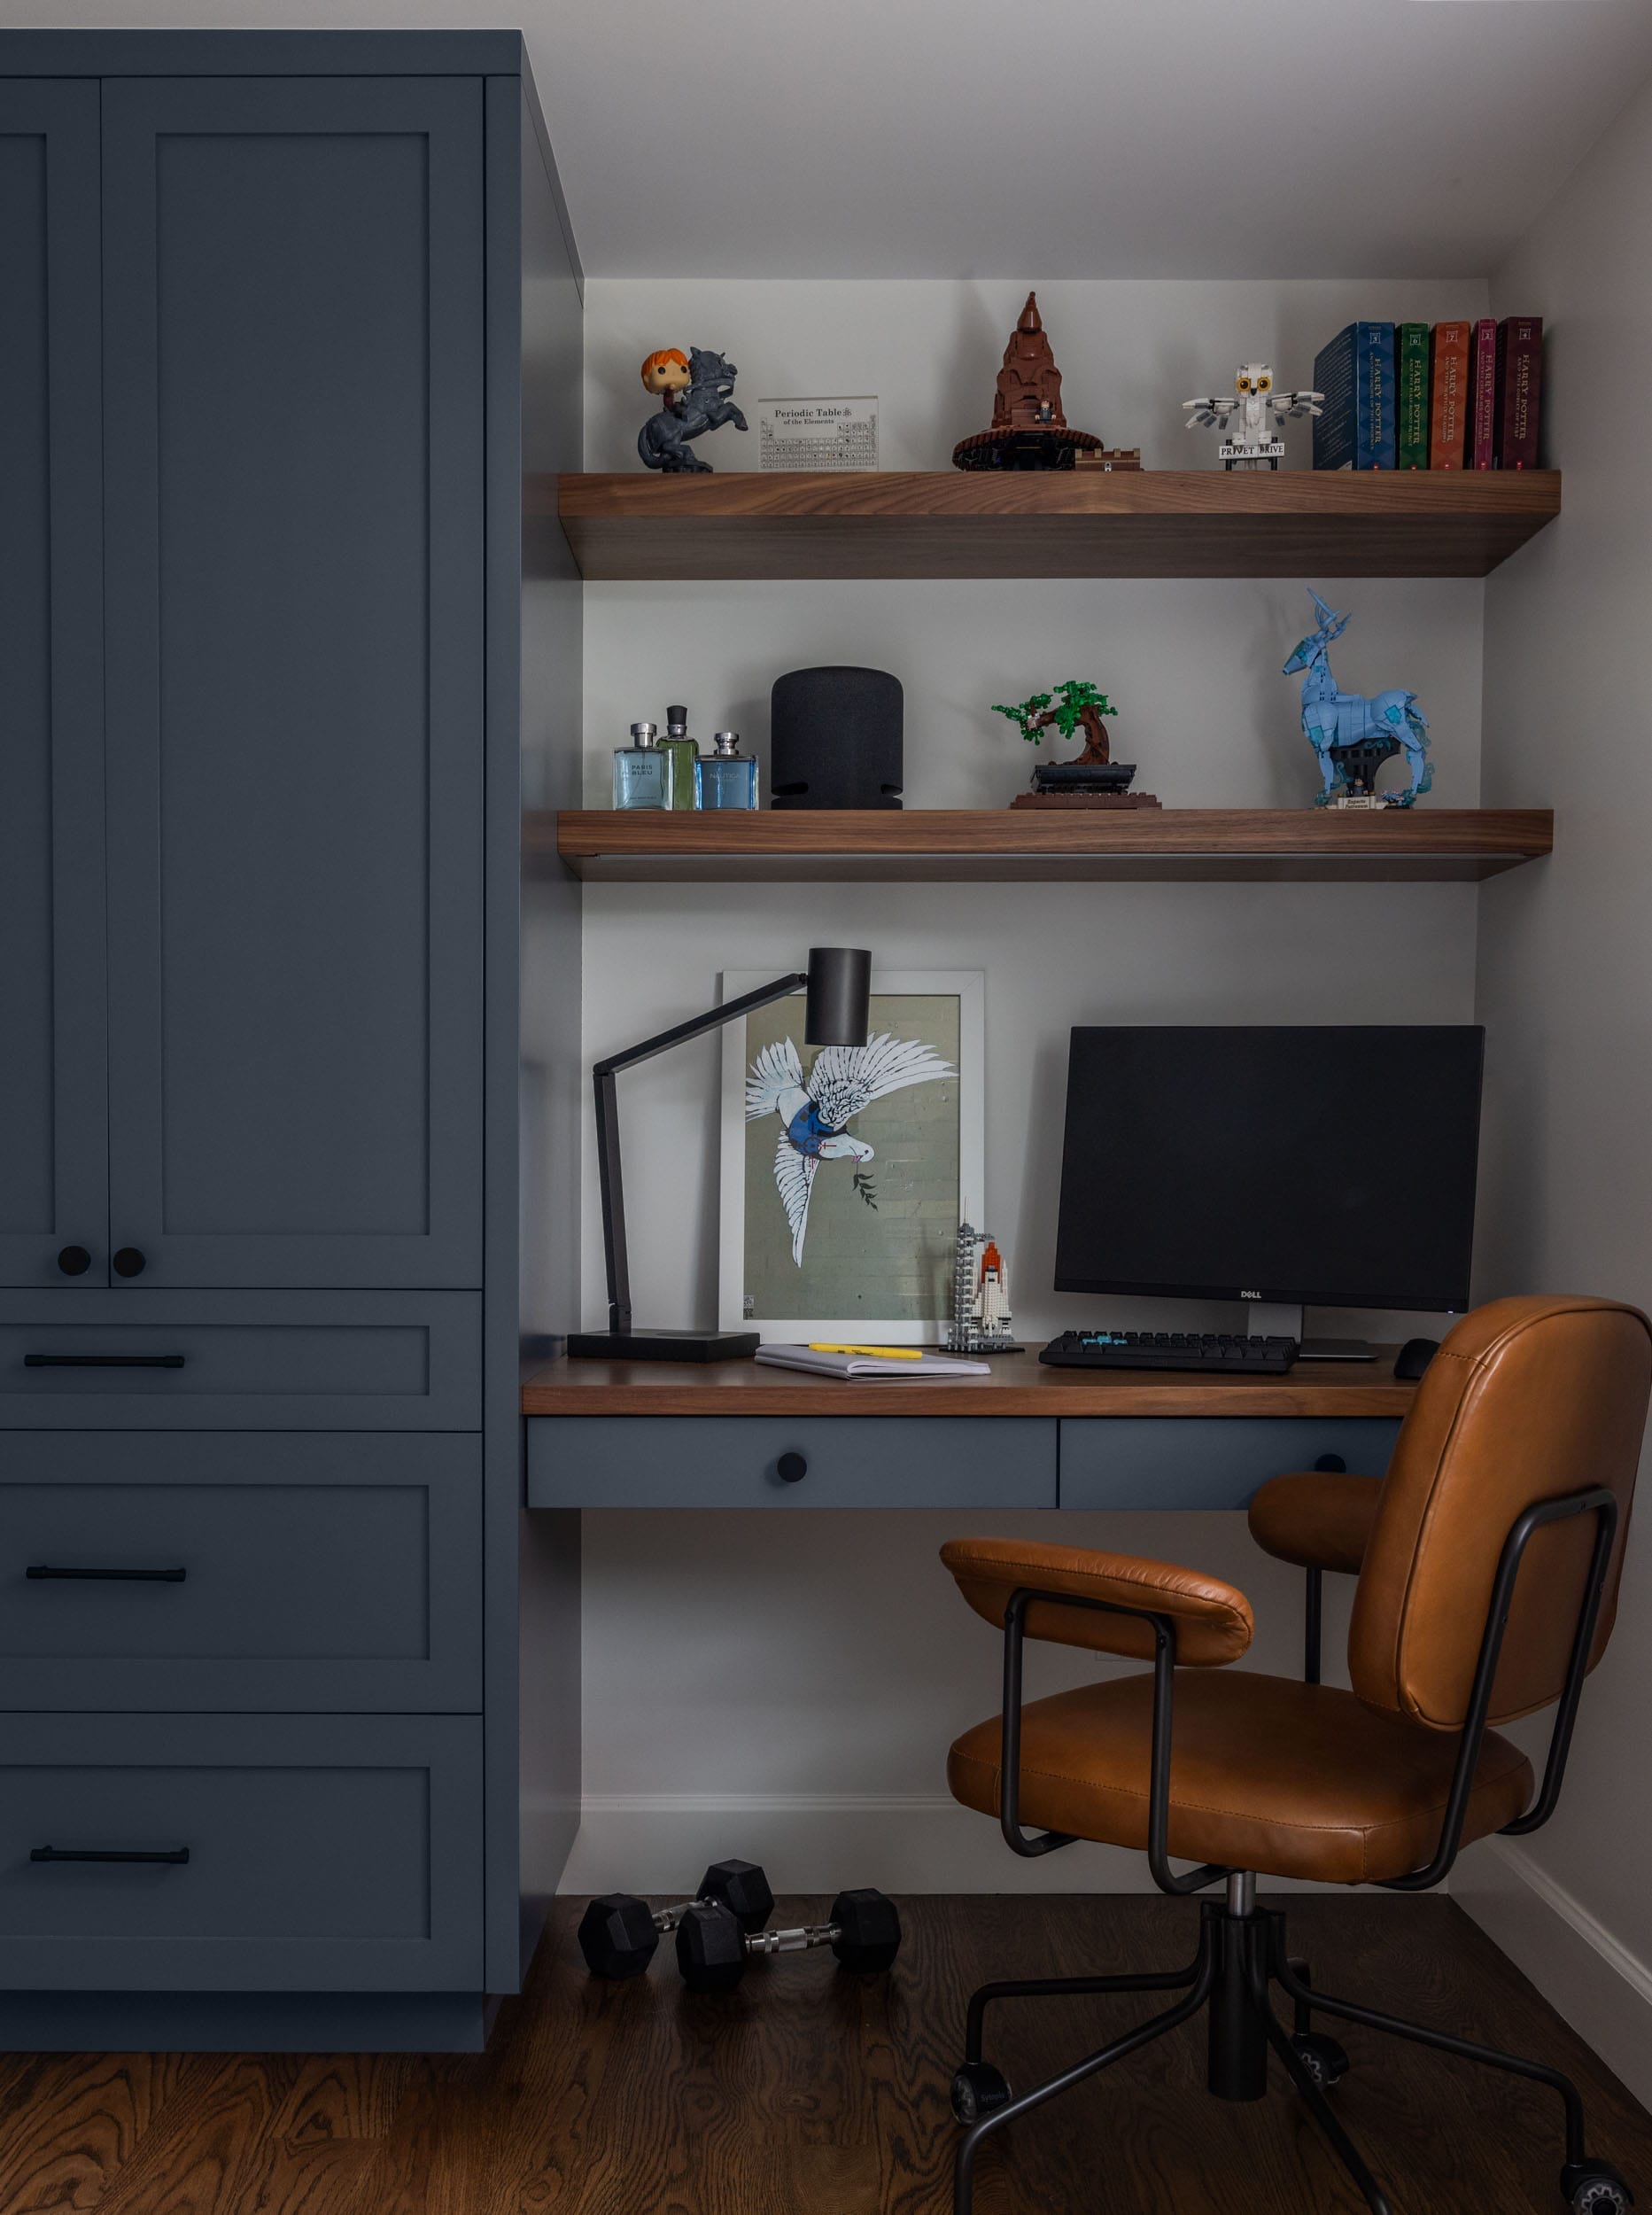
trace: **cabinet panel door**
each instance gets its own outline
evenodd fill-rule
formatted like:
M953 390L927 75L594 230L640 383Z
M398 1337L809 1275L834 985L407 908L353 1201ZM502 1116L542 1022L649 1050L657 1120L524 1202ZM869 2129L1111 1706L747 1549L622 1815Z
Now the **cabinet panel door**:
M469 1286L480 1281L483 788L483 372L481 83L471 80L112 81L103 88L111 959L111 1246L141 1253L145 1286Z
M79 1246L90 1257L78 1281L106 1283L106 1084L105 1067L100 540L98 89L92 82L0 82L0 1283L15 1288L66 1282L59 1251Z
M483 1862L480 1722L461 1715L0 1715L0 1983L17 1990L474 1991L480 1984Z

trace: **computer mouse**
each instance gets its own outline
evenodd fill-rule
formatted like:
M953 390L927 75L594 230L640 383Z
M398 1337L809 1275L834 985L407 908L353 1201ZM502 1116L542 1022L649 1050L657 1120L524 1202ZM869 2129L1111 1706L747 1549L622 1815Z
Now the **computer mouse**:
M1421 1379L1439 1348L1439 1341L1424 1337L1415 1337L1407 1341L1400 1350L1395 1361L1393 1373L1397 1380L1413 1381Z

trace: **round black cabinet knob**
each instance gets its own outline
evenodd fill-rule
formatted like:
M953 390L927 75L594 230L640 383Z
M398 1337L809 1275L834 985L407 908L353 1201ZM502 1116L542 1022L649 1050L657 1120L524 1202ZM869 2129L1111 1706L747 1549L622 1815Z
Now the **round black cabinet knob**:
M807 1475L807 1462L803 1455L795 1451L788 1451L779 1457L777 1466L778 1473L783 1481L792 1484L800 1481Z
M145 1256L139 1248L127 1247L115 1251L112 1256L112 1266L116 1274L123 1278L135 1278L142 1273L145 1266Z
M1343 1457L1335 1453L1324 1453L1318 1457L1314 1465L1315 1473L1346 1473L1347 1465Z
M69 1245L61 1249L57 1257L58 1265L61 1272L68 1276L78 1276L86 1272L90 1266L91 1255L87 1248L75 1245Z

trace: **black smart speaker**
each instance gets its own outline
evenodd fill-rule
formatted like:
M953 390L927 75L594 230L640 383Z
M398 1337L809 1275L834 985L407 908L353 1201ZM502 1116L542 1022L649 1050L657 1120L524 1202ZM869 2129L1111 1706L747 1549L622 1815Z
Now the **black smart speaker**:
M772 687L771 803L777 809L901 809L903 804L903 689L898 679L880 670L851 666L826 666L787 672Z

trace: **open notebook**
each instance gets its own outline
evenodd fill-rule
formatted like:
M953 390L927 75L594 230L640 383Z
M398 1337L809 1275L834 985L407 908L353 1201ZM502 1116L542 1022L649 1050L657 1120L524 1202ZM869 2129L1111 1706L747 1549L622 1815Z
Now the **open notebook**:
M762 1344L754 1357L760 1364L838 1377L846 1380L879 1380L921 1381L944 1377L991 1374L989 1364L983 1361L922 1349L916 1359L871 1355L816 1351L806 1345Z

